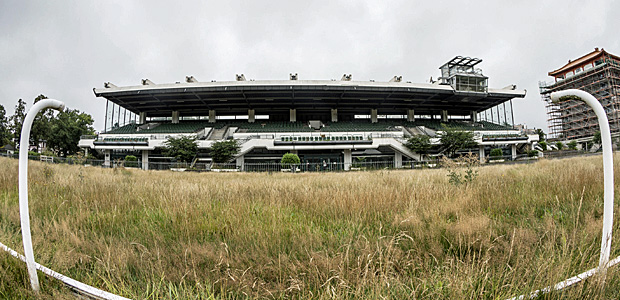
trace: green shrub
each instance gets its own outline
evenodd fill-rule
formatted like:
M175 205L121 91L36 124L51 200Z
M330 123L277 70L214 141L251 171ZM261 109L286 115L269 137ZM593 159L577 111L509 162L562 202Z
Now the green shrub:
M547 143L544 141L542 141L538 143L543 151L547 151Z
M567 144L568 148L568 149L573 150L577 150L577 143L576 141L572 141Z
M564 144L561 142L559 141L555 144L558 150L562 150L564 148Z
M529 158L530 157L534 157L538 156L538 151L534 150L530 150L527 153Z
M491 150L490 155L491 157L497 159L501 158L502 155L503 157L503 150L500 148L496 148Z
M290 168L296 165L300 164L300 159L297 154L291 153L287 153L285 154L284 154L281 160L281 166L284 168Z
M125 163L124 164L125 167L138 167L137 157L132 155L126 155L124 159Z

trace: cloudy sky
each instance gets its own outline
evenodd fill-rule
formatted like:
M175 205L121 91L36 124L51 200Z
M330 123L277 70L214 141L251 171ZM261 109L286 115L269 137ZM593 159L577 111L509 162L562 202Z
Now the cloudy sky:
M231 81L240 72L253 79L288 79L288 73L298 73L301 79L337 79L344 73L352 73L355 80L388 81L393 75L402 75L405 81L425 82L438 76L440 65L457 55L483 58L480 66L488 77L490 87L499 88L512 84L528 91L526 98L514 100L515 121L535 128L546 128L545 108L538 92L538 82L551 80L547 72L561 67L568 61L601 47L614 54L620 54L619 17L620 1L604 0L584 1L326 1L156 1L26 1L0 0L0 102L11 115L18 99L24 99L30 105L38 93L64 101L68 106L93 115L96 129L101 131L104 121L105 100L94 96L92 89L108 81L120 86L137 85L143 77L158 83L182 82L187 74L201 81Z

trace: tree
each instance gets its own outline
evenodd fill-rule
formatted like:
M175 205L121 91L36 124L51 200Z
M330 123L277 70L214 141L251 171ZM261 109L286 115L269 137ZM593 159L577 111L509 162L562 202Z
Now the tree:
M222 141L216 142L212 144L210 154L214 162L218 163L222 163L229 162L238 152L240 148L236 140L231 140L227 141Z
M409 138L405 144L406 147L414 152L415 152L421 155L427 154L431 147L430 137L426 135L415 135L410 138Z
M300 159L298 155L293 153L285 153L282 158L281 160L281 164L283 168L290 168L295 166L296 165L300 164Z
M52 124L51 123L54 116L53 110L48 108L44 110L36 115L33 121L30 138L31 144L35 146L38 153L40 141L45 141L49 140L51 133ZM35 104L41 100L48 98L43 95L38 95L34 100Z
M457 150L462 149L475 147L477 144L474 139L474 135L472 131L460 131L444 127L443 132L440 137L441 144L445 147L448 152L450 157L453 157Z
M51 131L47 143L49 148L54 150L62 156L71 155L77 153L80 149L78 145L81 135L94 135L94 130L92 126L93 120L90 114L82 113L78 110L65 109L67 110L58 113L57 117L52 119L51 123Z
M26 113L26 103L21 99L19 99L17 104L15 107L15 113L10 118L10 125L12 133L14 140L14 144L19 147L20 140L22 127L25 117Z
M602 142L601 136L601 132L600 131L596 131L594 135L593 134L592 142L595 144L601 144Z
M189 162L194 158L196 154L198 149L198 145L195 137L182 136L177 138L173 137L168 138L166 142L164 142L165 147L163 153L165 155L171 157L175 157L178 161Z
M538 134L539 138L540 143L541 142L546 140L546 135L541 128L535 130L536 134Z
M579 144L575 141L572 141L567 144L568 148L568 149L573 150L577 150L577 144Z
M6 117L6 112L4 106L0 105L0 147L1 147L10 143L11 141L12 135L10 130L8 121Z

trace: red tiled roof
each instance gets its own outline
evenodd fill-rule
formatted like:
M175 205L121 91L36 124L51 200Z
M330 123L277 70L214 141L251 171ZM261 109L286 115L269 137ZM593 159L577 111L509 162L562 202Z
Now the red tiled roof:
M607 52L603 49L596 48L593 52L587 54L573 61L571 61L562 67L556 70L552 71L547 74L550 76L555 76L560 75L565 72L574 68L584 63L595 59L606 54L611 57L615 59L620 61L620 57L614 55Z

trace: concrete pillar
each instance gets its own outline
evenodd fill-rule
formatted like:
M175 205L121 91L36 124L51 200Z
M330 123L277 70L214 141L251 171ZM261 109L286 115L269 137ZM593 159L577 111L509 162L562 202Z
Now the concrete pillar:
M377 113L378 115L377 109L371 109L371 122L373 123L377 123L378 121Z
M407 112L407 121L410 122L415 122L415 118L414 111L413 109L408 109Z
M289 109L290 121L291 122L296 122L296 109Z
M517 156L517 146L518 145L515 144L511 145L511 154L512 160L515 160Z
M441 110L441 121L444 122L448 122L448 114L447 110Z
M104 166L107 167L111 167L111 150L107 149L109 150L104 150Z
M211 123L215 123L216 121L216 111L214 110L209 110L209 117L208 122Z
M471 122L475 122L479 121L477 119L477 114L478 116L477 112L474 111L470 111L470 118Z
M148 170L149 168L149 150L143 150L142 153L142 169L144 170Z
M331 109L331 122L338 122L338 114L337 109Z
M395 152L394 163L394 167L397 168L402 168L403 157L401 153L397 151Z
M178 124L179 122L179 111L172 111L172 123L174 124Z
M240 171L244 171L244 155L242 155L236 158L236 166Z
M89 150L89 148L84 148L85 156L85 158L88 158Z
M248 109L248 122L250 123L254 123L255 121L255 110L253 109Z
M139 124L145 124L146 122L147 113L145 112L140 112L139 117Z
M481 164L485 163L485 156L484 147L483 145L479 145L479 156L480 162Z
M345 149L344 152L344 170L346 171L350 171L352 163L352 150L350 149Z

